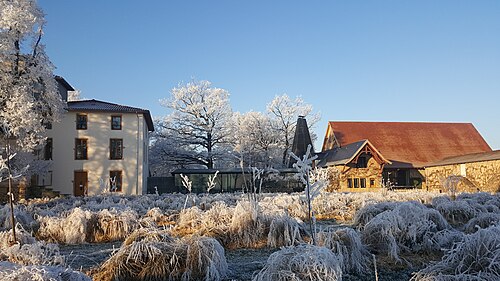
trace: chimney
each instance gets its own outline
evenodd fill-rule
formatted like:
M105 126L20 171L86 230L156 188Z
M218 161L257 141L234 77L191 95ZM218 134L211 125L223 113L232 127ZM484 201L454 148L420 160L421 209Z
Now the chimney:
M306 154L308 145L312 146L311 152L314 153L314 149L310 135L310 134L305 116L298 116L295 133L292 146L292 152L301 159ZM293 164L297 161L290 156L289 164L289 168L293 167Z

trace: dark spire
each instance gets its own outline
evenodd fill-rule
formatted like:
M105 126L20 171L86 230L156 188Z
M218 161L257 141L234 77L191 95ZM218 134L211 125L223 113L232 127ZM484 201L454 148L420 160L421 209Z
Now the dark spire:
M311 152L314 153L314 149L310 135L310 134L305 116L298 116L295 133L292 146L292 152L301 159L306 153L308 145L312 146ZM291 157L290 156L289 167L292 167L296 160Z

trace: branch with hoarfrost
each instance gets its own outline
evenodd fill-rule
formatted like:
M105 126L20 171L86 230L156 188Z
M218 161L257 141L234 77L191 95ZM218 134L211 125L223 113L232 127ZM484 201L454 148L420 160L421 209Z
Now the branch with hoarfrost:
M210 175L208 178L207 187L207 193L211 193L209 192L216 186L216 182L215 181L219 172L218 170L217 170L214 175Z
M306 201L308 206L308 216L310 228L313 244L316 245L316 239L315 235L316 229L315 223L316 219L312 210L312 200L319 195L321 190L323 189L326 184L325 180L327 176L326 172L319 172L317 169L315 174L311 177L312 166L315 159L317 159L317 155L313 156L311 152L312 146L308 144L307 150L305 154L302 159L291 152L289 155L297 161L292 165L298 172L299 179L305 184Z
M186 209L187 203L189 196L192 192L192 182L189 178L188 176L181 174L180 175L182 182L183 187L187 189L189 193L186 196L186 198L183 209Z

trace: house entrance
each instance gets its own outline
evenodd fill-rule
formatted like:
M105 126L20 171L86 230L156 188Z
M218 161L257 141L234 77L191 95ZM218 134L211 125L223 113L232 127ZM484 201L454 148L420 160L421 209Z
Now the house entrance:
M74 182L73 180L74 186L74 196L86 196L88 193L88 172L86 171L75 171L74 174Z

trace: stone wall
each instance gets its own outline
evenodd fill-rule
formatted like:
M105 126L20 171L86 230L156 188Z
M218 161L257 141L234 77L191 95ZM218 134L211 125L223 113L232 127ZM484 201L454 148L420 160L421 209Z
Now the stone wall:
M372 191L381 187L382 173L382 167L373 157L369 157L367 164L367 168L357 168L352 165L341 165L329 168L329 177L330 183L327 190L330 191L346 191L350 192L363 191ZM351 179L353 183L355 179L365 179L366 184L365 188L357 187L359 188L348 188L348 180ZM370 185L371 181L373 181L373 185ZM338 172L334 171L338 169Z
M429 167L425 169L426 179L426 185L429 190L439 190L444 191L442 184L442 182L447 176L454 175L462 176L467 179L458 185L459 191L466 192L474 192L478 191L491 192L500 192L500 160L494 160L490 161L476 162L461 164L445 165L443 166Z

